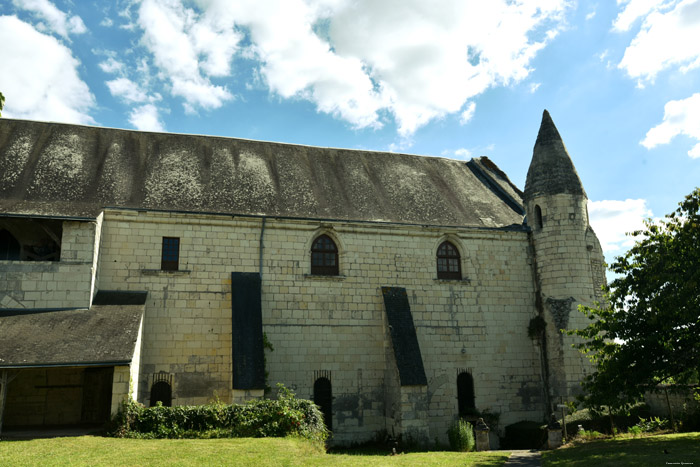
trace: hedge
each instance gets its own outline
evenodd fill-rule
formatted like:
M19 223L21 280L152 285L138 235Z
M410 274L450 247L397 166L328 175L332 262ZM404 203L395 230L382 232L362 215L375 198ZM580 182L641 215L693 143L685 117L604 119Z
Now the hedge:
M263 399L251 401L245 404L234 404L230 405L217 402L200 406L185 406L167 407L160 405L153 407L146 407L132 400L125 401L109 427L108 432L111 436L129 438L217 438L240 437L282 437L290 435L296 435L316 441L325 441L330 434L324 424L322 414L316 405L310 401L296 398L288 389L280 388L280 397L276 400Z

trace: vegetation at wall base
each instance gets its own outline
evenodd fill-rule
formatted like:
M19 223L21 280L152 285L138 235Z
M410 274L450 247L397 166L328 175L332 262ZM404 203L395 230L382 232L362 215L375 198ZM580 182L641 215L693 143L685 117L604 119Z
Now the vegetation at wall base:
M167 407L160 405L153 407L146 407L132 400L125 401L109 427L108 434L117 437L151 439L182 438L283 437L293 435L314 441L324 442L329 435L318 407L310 401L296 398L292 392L280 385L278 400L261 399L239 405L235 404L229 405L218 402L200 406L185 406Z
M700 188L696 188L679 204L679 208L659 222L645 221L645 229L630 233L637 243L623 256L618 257L609 269L618 276L610 285L606 303L596 308L580 307L592 323L582 330L570 330L567 334L581 336L585 341L578 346L595 364L596 370L586 377L583 383L585 394L580 400L586 408L604 405L623 409L631 404L642 400L645 392L665 383L685 384L698 382L700 363L700 242Z
M450 446L453 451L466 452L470 452L475 450L475 438L472 424L460 418L451 425L447 432Z

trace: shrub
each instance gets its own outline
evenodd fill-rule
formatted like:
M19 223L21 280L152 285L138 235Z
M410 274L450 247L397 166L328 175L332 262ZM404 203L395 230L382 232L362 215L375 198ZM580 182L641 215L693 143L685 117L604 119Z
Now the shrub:
M325 441L329 433L325 426L321 412L313 402L296 398L293 393L282 386L277 400L255 400L242 405L228 405L217 402L200 406L188 406L166 407L159 405L148 408L131 400L124 402L119 412L111 423L109 434L116 437L145 438L211 438L234 437L281 437L289 435L296 435L316 441Z
M668 428L669 424L668 420L657 417L651 417L647 419L640 417L639 422L634 426L629 429L637 428L643 432L652 432L664 430Z
M587 430L598 431L602 433L611 434L611 428L610 417L607 408L598 410L584 409L566 415L566 428L569 435L577 433L579 424ZM627 413L613 413L612 417L614 425L617 429L623 432L627 430L638 422L639 418L646 418L650 417L650 413L648 405L644 404L639 404L630 408ZM560 418L559 423L563 422Z
M577 434L576 432L576 437L580 439L585 439L586 441L590 441L596 439L605 438L605 435L599 431L591 430L580 430Z
M475 439L472 425L468 422L462 419L459 419L452 424L448 430L447 433L451 449L455 451L466 452L474 451L475 447Z

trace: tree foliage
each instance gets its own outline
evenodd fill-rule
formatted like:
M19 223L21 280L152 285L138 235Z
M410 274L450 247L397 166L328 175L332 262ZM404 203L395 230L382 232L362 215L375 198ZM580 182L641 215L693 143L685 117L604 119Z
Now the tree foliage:
M615 407L623 407L641 399L645 391L661 383L681 383L696 382L700 365L700 188L696 188L680 205L678 209L657 223L647 219L644 229L628 234L636 239L635 245L623 256L617 258L609 269L620 276L610 284L606 305L595 308L580 307L592 322L586 329L568 331L585 339L578 347L596 363L596 371L585 379L583 402L590 407L605 405Z
M1 112L4 106L5 100L5 98L1 91L0 93L0 118L1 116Z

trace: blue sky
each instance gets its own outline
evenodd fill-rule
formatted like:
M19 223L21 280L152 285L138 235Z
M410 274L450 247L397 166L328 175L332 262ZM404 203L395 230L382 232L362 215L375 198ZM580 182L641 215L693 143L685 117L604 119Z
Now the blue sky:
M138 0L96 1L6 0L0 4L0 90L7 97L3 117L79 123L120 128L215 135L323 146L403 152L461 159L487 155L522 189L543 109L549 110L565 141L589 197L592 222L610 259L630 245L623 232L640 228L642 218L667 215L700 181L700 0L535 1L393 0Z

